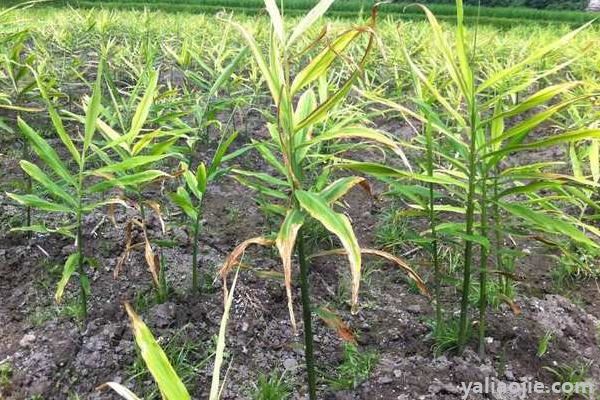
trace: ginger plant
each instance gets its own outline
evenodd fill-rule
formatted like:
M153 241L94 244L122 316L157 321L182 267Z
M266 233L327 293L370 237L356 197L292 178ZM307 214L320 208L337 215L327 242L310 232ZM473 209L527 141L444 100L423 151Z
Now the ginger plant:
M308 377L308 391L311 399L316 399L316 382L313 347L312 317L309 276L309 263L305 248L306 233L302 228L311 217L341 241L343 249L331 251L327 254L345 254L348 258L352 280L351 300L353 313L358 312L358 301L361 275L362 253L380 255L397 262L422 289L426 290L420 278L403 262L386 253L361 248L348 217L334 209L335 204L354 186L366 184L364 178L351 176L338 179L329 184L330 168L335 158L324 151L320 144L349 138L371 141L400 153L400 148L386 135L364 126L351 124L356 118L332 119L361 73L375 41L375 8L369 24L352 28L334 37L315 55L310 56L307 65L302 67L295 61L307 55L312 48L322 44L325 33L303 50L295 53L295 47L303 46L301 40L334 1L322 0L287 34L284 22L275 0L264 0L273 28L266 58L261 51L254 37L241 25L231 22L245 39L266 84L276 113L267 117L270 139L251 144L272 168L274 172L263 172L238 169L233 171L239 181L258 192L272 204L270 208L282 219L276 238L258 237L243 241L227 258L221 270L222 277L226 278L228 271L237 264L245 249L252 244L277 247L281 257L291 323L296 329L292 296L292 255L296 251L300 268L300 278L304 331L305 360ZM364 37L368 40L359 60L349 60L350 70L337 89L329 93L331 72L337 60L348 60L347 55L351 46ZM299 68L294 78L291 73ZM315 86L320 96L315 95Z
M61 116L53 104L49 89L41 72L35 72L37 86L45 102L55 131L76 169L73 173L54 148L22 119L18 121L19 128L43 164L41 168L25 159L20 162L22 169L45 189L50 200L35 194L23 195L8 193L9 197L21 204L44 211L68 215L71 222L63 226L51 227L40 225L18 228L17 230L60 234L75 240L76 251L67 258L56 292L56 300L60 301L71 277L75 274L79 276L81 312L87 316L87 302L91 290L85 267L85 251L84 218L98 208L116 205L127 205L126 201L118 196L103 198L112 188L136 189L145 183L170 176L163 171L147 168L148 164L164 158L168 154L141 155L136 152L151 144L153 136L142 138L134 143L146 117L149 101L143 101L144 106L139 108L133 120L135 125L127 135L120 136L99 119L102 109L102 82L104 63L101 59L91 96L85 105L85 116L71 115L73 119L83 124L83 135L67 131ZM155 284L159 286L159 264L154 255L143 225L145 243L145 253ZM119 149L114 152L125 156L119 161L114 161L107 152L111 149ZM104 147L99 147L96 133L100 129L104 134ZM168 146L155 146L164 151Z
M201 139L201 132L205 131L208 125L212 124L216 110L212 100L227 83L239 63L247 54L247 48L245 48L225 66L223 70L219 73L203 98L198 99L194 111L194 121L197 126L197 133L187 138L187 163L182 164L185 186L180 186L175 193L170 194L171 199L185 214L190 220L192 228L192 291L198 292L203 284L198 273L198 250L204 198L208 185L223 175L227 171L221 168L221 163L228 158L226 153L238 134L235 132L226 137L222 136L213 158L208 166L204 162L200 162L196 168L196 174L188 170L193 167L196 157L198 143ZM233 104L232 100L226 99L225 104Z
M198 166L195 173L191 172L187 164L183 163L182 167L185 186L179 186L176 192L169 195L171 199L185 214L189 218L192 228L192 263L191 267L192 275L192 291L197 292L204 285L198 273L198 256L199 238L203 213L203 202L208 185L216 181L228 171L220 166L226 158L226 154L230 146L237 136L236 132L222 139L208 167L202 161Z
M30 32L24 30L7 36L0 39L0 44L6 44L8 48L0 54L0 77L4 78L0 80L0 110L14 113L14 119L10 120L4 116L0 116L0 131L5 131L9 133L14 133L12 128L14 121L30 113L39 113L43 110L30 104L40 99L36 89L36 81L32 69L36 61L36 53L28 49L27 43L31 36ZM24 190L27 194L31 194L32 188L32 180L29 175L24 174ZM30 160L30 149L26 139L22 144L22 159ZM27 206L25 211L24 226L30 226L32 217L31 207Z
M470 50L464 23L463 0L457 0L457 23L455 41L451 46L434 15L426 7L421 6L430 24L435 51L441 54L446 79L431 79L441 73L429 74L407 53L406 58L415 80L417 113L400 104L371 95L377 101L399 112L408 119L422 122L435 131L447 143L448 153L442 145L434 154L443 162L437 165L433 174L410 174L387 166L364 163L347 163L344 168L363 172L382 177L433 183L446 194L444 203L436 206L439 211L453 212L463 216L462 222L441 222L434 227L438 235L446 234L463 241L464 249L462 287L457 347L460 353L465 347L470 324L469 300L475 257L475 246L479 247L478 262L480 293L478 330L480 355L485 354L486 314L488 305L487 292L491 232L495 233L496 253L500 250L503 235L515 232L515 228L523 230L516 221L524 221L533 232L567 236L578 243L593 247L599 247L579 227L598 235L598 231L554 210L549 214L547 209L536 207L537 202L520 202L521 197L535 197L540 190L561 190L570 186L598 186L593 181L545 171L552 163L530 163L504 169L504 162L516 153L542 149L559 144L579 142L600 137L600 128L586 127L529 140L532 133L563 110L589 96L568 96L578 82L559 83L534 92L524 99L518 99L516 94L564 67L567 63L533 74L525 74L529 66L567 43L589 23L555 41L535 50L523 60L493 71L479 71L480 66L475 62L476 44ZM514 77L523 74L525 83Z
M39 158L45 171L32 162L25 160L20 161L21 168L48 192L49 199L33 194L21 195L8 192L8 196L22 205L43 211L67 215L71 223L53 228L42 225L33 225L22 227L17 230L44 232L56 232L75 240L76 251L68 256L63 268L62 277L57 287L55 299L61 301L65 288L73 274L77 273L79 280L81 313L87 316L87 300L90 294L90 286L85 267L83 219L96 208L107 203L94 201L89 195L93 192L86 179L89 175L89 159L93 157L92 142L96 129L96 119L100 112L102 64L98 68L98 76L91 96L85 107L84 133L78 148L66 129L61 118L50 101L46 103L55 131L77 168L75 173L70 171L68 165L63 162L55 149L39 134L22 119L17 120L21 132ZM38 77L38 83L43 95L45 96L44 85Z
M186 133L188 129L172 129L166 125L151 129L146 128L150 121L151 110L158 92L159 72L148 68L145 74L146 78L146 87L133 109L133 114L128 124L120 125L124 132L119 132L101 118L96 122L104 140L93 147L103 165L92 173L103 180L95 185L96 189L103 192L115 189L122 191L120 204L133 207L139 215L127 221L125 229L125 247L117 263L114 273L116 277L129 258L133 250L143 248L146 262L159 297L164 300L164 283L161 279L161 263L159 255L155 253L147 227L147 209L151 210L158 216L163 234L166 228L162 216L162 207L155 195L148 195L145 191L146 187L162 180L173 177L159 168L152 166L165 161L170 157L181 157L173 148L177 141ZM132 230L138 228L142 231L143 242L133 243ZM142 91L140 81L136 88L135 93ZM130 102L137 100L137 94ZM111 216L114 211L111 204Z

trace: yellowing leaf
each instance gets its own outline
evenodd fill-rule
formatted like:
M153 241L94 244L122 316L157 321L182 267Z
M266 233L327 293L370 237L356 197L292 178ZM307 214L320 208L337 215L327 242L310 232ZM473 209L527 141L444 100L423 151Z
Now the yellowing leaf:
M126 303L125 307L130 319L135 339L140 351L142 357L159 388L162 394L166 400L189 400L190 396L187 390L170 363L166 355L154 338L150 330L136 313L130 305Z
M296 75L291 87L291 91L292 95L311 83L327 72L328 69L331 65L361 32L357 29L353 29L344 33L334 40L332 44L330 45L314 58L311 61L305 68Z
M353 312L357 311L361 272L361 253L360 248L349 219L345 215L338 213L331 209L327 201L317 194L305 191L296 191L295 195L301 207L317 220L329 231L336 235L340 240L344 248L347 252L350 265L350 270L352 277L352 296Z
M331 6L335 0L321 0L295 27L287 43L288 47L294 44L296 40L302 36L306 30L308 30L327 10Z
M266 8L270 16L271 21L276 36L282 45L285 45L285 37L284 26L282 18L278 7L275 0L265 0Z
M158 82L158 72L154 71L151 71L149 77L149 83L144 94L137 107L134 115L132 119L131 126L129 132L125 135L129 144L133 142L140 132L148 117L152 103L153 102Z
M66 261L64 265L61 280L59 281L55 295L55 302L60 303L65 289L72 275L75 271L77 267L77 262L79 257L79 253L74 253L69 256Z
M304 216L300 210L296 209L291 209L288 212L281 226L275 242L280 254L282 260L284 273L284 281L288 302L288 308L293 329L296 331L296 323L293 308L293 300L291 288L292 268L292 256L298 232L303 224L304 222Z
M223 286L225 293L225 297L227 297L227 277L231 270L231 269L240 264L240 260L247 248L251 245L271 246L274 245L274 241L263 237L254 237L246 240L235 247L233 251L229 254L224 263L219 271L219 274L223 280Z
M368 255L372 255L380 257L390 261L400 268L405 271L408 276L417 286L423 295L431 297L425 283L421 277L409 266L407 262L402 259L387 252L379 250L365 248L361 248L360 250L362 254ZM333 250L324 251L311 255L311 258L333 255L346 255L347 253L345 249L331 249Z

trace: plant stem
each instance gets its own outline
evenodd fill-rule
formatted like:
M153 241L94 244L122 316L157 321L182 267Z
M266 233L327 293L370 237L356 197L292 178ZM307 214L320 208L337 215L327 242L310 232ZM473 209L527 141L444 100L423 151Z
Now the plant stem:
M139 206L140 214L142 220L142 224L145 226L146 222L146 218L145 209L143 203L143 196L140 190L137 193L137 201Z
M24 176L26 183L26 194L32 194L32 180L28 173L24 172ZM28 141L26 139L23 143L23 150L22 159L29 161ZM26 210L26 226L28 229L31 225L31 207L27 205ZM32 231L28 231L27 235L30 240L32 236Z
M86 155L87 149L84 141L84 144L80 154L79 173L78 172L77 187L77 235L76 240L78 255L78 268L80 287L81 303L83 319L87 319L87 299L86 288L88 287L89 283L85 274L84 263L84 245L82 228L83 192L84 175L86 160Z
M84 267L84 250L82 228L81 198L79 204L79 208L77 212L77 239L78 265L78 269L80 285L80 299L83 317L84 321L87 317L87 305L86 282L86 277Z
M501 271L505 271L504 264L502 258L501 250L502 242L502 234L500 228L500 209L497 201L494 202L492 207L494 226L495 242L494 244L495 248L496 268ZM497 199L499 191L498 188L498 168L497 165L494 171L493 190L493 194L495 199ZM505 293L506 278L502 276L501 278L500 278L503 284L502 287L503 293Z
M316 400L316 378L314 360L312 321L311 319L312 315L311 308L309 280L308 273L309 266L304 254L304 235L301 228L297 238L297 250L300 266L301 294L302 299L304 328L305 350L305 359L308 377L309 399Z
M485 355L485 344L486 316L488 299L487 292L487 272L488 250L483 244L480 248L480 288L479 311L479 354L482 359ZM483 238L487 238L487 189L486 182L487 174L484 173L481 185L481 189L482 193L480 199L480 234Z
M464 258L463 283L458 338L458 353L462 353L466 344L468 329L468 315L469 297L471 282L471 268L472 260L473 242L468 238L473 234L475 198L475 187L477 170L476 155L477 131L476 133L477 120L475 100L474 94L470 103L470 124L469 129L470 139L469 162L468 188L466 218L466 232L467 238L465 243Z
M167 265L163 256L162 249L159 256L160 263L159 261L160 268L159 275L159 284L157 290L157 299L159 304L163 304L168 298L168 289L167 276L166 272Z
M434 268L435 294L436 310L435 308L436 322L436 328L441 328L442 323L441 292L441 273L439 264L437 238L436 229L435 212L434 207L435 203L434 194L434 184L429 182L429 216L432 241L432 255ZM425 127L427 150L427 173L431 178L433 175L433 142L431 129L431 125L429 124Z
M192 288L193 292L200 292L201 288L198 277L197 257L198 255L198 242L199 238L200 226L201 214L198 209L196 220L194 226L193 244L192 265Z

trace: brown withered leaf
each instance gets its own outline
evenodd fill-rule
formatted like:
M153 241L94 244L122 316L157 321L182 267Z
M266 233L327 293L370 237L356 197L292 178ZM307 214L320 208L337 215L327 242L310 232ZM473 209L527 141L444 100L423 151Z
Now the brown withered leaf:
M371 197L374 199L377 199L377 197L375 196L371 186L368 180L365 179L361 181L360 180L359 184L362 189Z
M324 321L327 326L336 331L338 335L343 341L351 343L356 344L356 339L354 334L345 322L332 310L326 307L319 307L316 311L317 315Z
M115 208L116 208L114 203L110 203L107 207L107 213L108 217L115 228L117 227L115 216Z
M262 237L254 237L246 240L235 247L233 251L229 254L225 260L223 265L219 271L220 276L223 280L223 286L225 297L227 299L227 277L232 268L240 264L240 260L244 253L247 248L251 245L272 246L275 242L272 240Z
M152 246L148 238L145 229L144 231L144 236L145 248L144 253L147 264L153 280L156 286L159 286L159 281L160 263L158 262L158 258L153 251Z
M406 273L411 280L415 282L421 293L429 298L432 298L423 279L402 259L387 252L375 249L361 248L361 253L367 255L372 255L381 257L393 263L406 272ZM309 258L319 257L333 255L347 255L345 249L341 248L321 252L311 255Z
M508 305L511 309L514 315L517 316L521 315L522 311L519 305L514 301L508 297L504 295L500 295L500 299Z
M154 201L146 201L146 203L150 206L157 216L160 222L161 226L161 230L164 235L166 232L165 223L162 215L161 208L160 204L158 202Z
M304 218L303 213L296 209L289 210L277 236L275 244L280 254L283 263L284 281L288 303L288 309L292 326L294 332L297 332L297 327L293 307L292 282L292 255L295 245L298 233L304 222Z
M146 227L143 221L134 218L131 222L141 228L144 240L143 244L144 246L144 254L146 262L147 263L149 272L151 273L154 284L158 286L159 284L160 263L157 262L157 258L152 248L152 246L148 237Z
M131 251L132 233L132 221L128 221L125 227L125 247L122 253L118 259L116 266L113 273L114 279L117 279L120 272L124 264L129 257Z

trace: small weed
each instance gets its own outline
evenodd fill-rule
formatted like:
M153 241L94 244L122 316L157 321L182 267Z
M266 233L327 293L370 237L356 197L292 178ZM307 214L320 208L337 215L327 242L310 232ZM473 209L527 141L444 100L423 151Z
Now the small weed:
M384 262L381 260L370 260L363 265L363 271L361 275L361 280L367 287L371 286L374 274L382 271L382 267L384 266ZM409 279L408 282L414 282Z
M12 365L8 362L3 362L5 363L0 364L0 389L4 389L9 387L11 383L13 372Z
M72 319L76 321L84 321L86 314L86 309L80 302L74 299L59 309L59 316L63 316Z
M431 327L431 331L428 336L434 343L432 347L433 352L436 356L453 351L458 350L458 342L459 324L457 320L443 321L441 325L437 326L435 320L430 320L428 324ZM467 341L471 336L471 329L469 329L467 333Z
M542 357L547 353L550 343L551 342L553 338L553 334L551 331L547 331L543 337L540 340L538 344L537 356L541 358Z
M309 251L316 252L324 248L329 248L333 247L334 243L330 232L314 219L310 219L305 223L304 227L306 234L306 245Z
M562 254L558 259L558 265L552 272L552 276L554 283L557 288L563 288L568 287L579 281L583 281L600 277L600 269L597 264L600 256L597 251L589 250L583 247L578 247L573 251L564 250Z
M442 246L439 252L440 256L440 264L444 266L447 273L450 276L456 275L459 272L463 262L463 256L460 250L455 247L451 246Z
M141 313L150 308L156 304L156 296L151 295L148 291L136 291L133 301L133 306L135 310Z
M357 346L352 344L344 343L343 361L337 369L335 378L329 380L331 387L335 390L355 389L361 384L368 379L379 358L377 354L372 351L360 352Z
M240 208L232 205L226 209L226 218L229 223L234 223L238 222L243 214Z
M410 241L414 241L418 236L409 230L406 215L400 210L392 207L382 212L380 219L375 232L375 242L378 246L394 253L403 251L404 246Z
M37 307L29 314L27 318L28 322L37 327L44 325L46 322L51 320L57 317L60 313L60 308L54 305L49 306L41 306Z
M280 374L272 373L269 375L261 374L250 397L254 400L285 400L291 397L292 389L285 379L285 373Z
M516 285L514 281L506 278L502 278L497 280L489 280L486 285L487 291L487 298L489 306L497 310L503 302L513 301L516 294ZM478 282L474 282L471 287L469 298L470 303L475 306L479 304L480 294L480 286Z
M589 376L589 372L592 364L591 362L577 362L573 364L564 364L554 367L544 367L544 369L548 371L553 375L555 379L563 385L562 389L564 394L564 399L568 400L572 398L576 395L580 395L585 396L591 393L583 393L583 387L580 385L587 380ZM563 384L570 384L567 386Z

